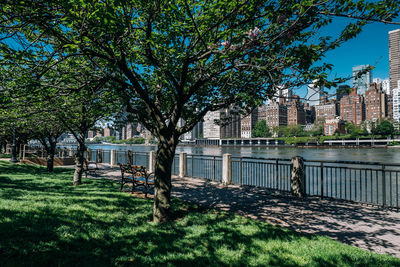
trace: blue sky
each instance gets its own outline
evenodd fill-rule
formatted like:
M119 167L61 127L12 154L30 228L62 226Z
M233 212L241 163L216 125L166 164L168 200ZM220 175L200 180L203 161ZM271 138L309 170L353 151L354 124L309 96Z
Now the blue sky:
M345 43L340 47L328 53L323 61L333 64L334 67L330 77L347 77L351 76L352 66L369 64L375 66L375 68L372 72L373 78L378 78L385 79L389 77L388 31L399 29L400 25L390 25L379 23L373 23L365 26L360 34L355 38ZM348 19L335 19L333 23L326 28L322 34L335 36L344 26ZM304 97L305 90L303 89L295 90L294 93ZM352 85L350 80L347 84Z
M399 29L400 25L390 25L379 23L374 23L365 26L362 32L354 39L347 42L340 47L328 53L326 59L327 61L335 65L335 71L340 75L351 75L352 66L367 64L373 65L376 63L373 73L374 78L389 78L388 32L392 30ZM344 20L341 19L330 25L327 30L342 28Z

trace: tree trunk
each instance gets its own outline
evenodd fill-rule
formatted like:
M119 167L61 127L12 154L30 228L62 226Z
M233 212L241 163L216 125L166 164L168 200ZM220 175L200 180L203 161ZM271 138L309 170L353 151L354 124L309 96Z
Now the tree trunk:
M78 141L78 145L77 152L75 159L75 170L74 174L73 183L74 186L82 184L82 178L84 158L84 153L86 148L84 143Z
M56 147L56 143L50 141L49 150L46 152L48 153L47 158L47 171L49 172L53 172L54 168L54 159Z
M177 143L177 139L173 137L160 137L157 151L155 167L155 186L154 193L153 216L153 222L158 223L168 221L170 218L170 202L172 185L171 182L171 172L172 164L174 157Z

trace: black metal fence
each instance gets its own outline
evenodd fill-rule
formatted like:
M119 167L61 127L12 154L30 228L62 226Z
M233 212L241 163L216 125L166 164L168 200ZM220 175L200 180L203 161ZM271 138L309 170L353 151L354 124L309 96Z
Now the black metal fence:
M400 208L399 203L400 199L399 190L399 182L400 164L388 164L377 162L336 161L317 161L305 160L306 182L306 193L310 195L351 201L389 207Z
M400 164L395 164L375 162L304 160L305 182L305 191L306 195L357 202L400 209ZM232 175L232 183L236 184L260 187L285 192L290 192L290 185L292 166L291 159L240 157L232 157L231 171ZM222 170L223 160L221 156L211 156L187 154L187 176L222 182ZM116 163L130 163L149 167L149 152L139 152L115 151ZM111 163L111 150L105 150L89 150L90 160L105 163ZM172 175L179 175L179 155L175 155L172 167ZM57 155L65 155L66 151L59 150ZM42 153L41 150L35 153Z
M187 172L188 176L199 178L205 178L210 180L222 182L222 157L218 156L210 156L198 155L188 154L187 157Z
M232 182L236 184L255 186L278 190L287 192L290 191L290 186L291 164L290 160L286 159L269 158L267 159L263 158L237 157L232 157Z

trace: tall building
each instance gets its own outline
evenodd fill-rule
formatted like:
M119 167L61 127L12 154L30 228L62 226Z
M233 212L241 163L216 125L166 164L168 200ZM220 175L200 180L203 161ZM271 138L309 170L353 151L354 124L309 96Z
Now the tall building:
M389 94L391 94L390 85L390 81L391 80L387 79L374 78L373 81L373 83L375 83L379 85L380 85L382 92L383 92L388 95Z
M228 108L221 110L217 111L209 112L204 116L203 130L204 138L210 139L233 138L241 138L241 130L240 115L232 112L233 108ZM223 123L226 118L228 118L229 123L225 125L219 125L214 122L219 120Z
M204 117L204 123L203 121L204 131L204 138L211 139L220 139L221 137L221 126L216 124L214 120L220 120L221 118L221 111L211 111L213 112L208 112Z
M198 122L191 131L188 132L184 134L183 139L184 140L193 140L201 138L201 137L203 134L203 122Z
M371 66L369 65L357 65L359 66L354 66L352 69L353 85L357 90L357 94L361 95L365 95L365 93L368 89L370 83L372 83L372 71L370 70L366 70ZM362 74L359 72L363 72L366 71L366 72Z
M293 95L292 100L287 105L287 124L290 125L305 125L305 115L304 106L300 101L300 97L297 95Z
M257 117L258 117L258 121L261 120L267 120L267 105L263 104L257 108L258 112Z
M114 130L110 127L106 127L105 129L104 127L104 131L103 129L104 132L103 136L105 137L109 137L114 135Z
M398 29L389 32L389 74L390 86L390 90L397 88L397 81L400 80L400 29Z
M356 88L353 88L352 92L348 95L347 96L343 96L340 102L340 116L343 120L352 122L356 125L360 125L365 119L365 111L364 98L362 95L358 95L356 91Z
M322 94L321 92L322 90L323 89L315 85L315 80L314 83L308 85L307 95L306 99L310 106L320 105L320 98Z
M379 84L375 83L371 83L369 89L366 91L365 96L365 110L366 118L364 118L368 121L376 121L381 119L385 117L386 112L385 107L385 95L381 90L381 88Z
M336 99L339 103L341 99L341 98L346 95L350 95L349 94L351 90L351 87L348 85L340 85L336 90Z
M229 122L228 124L222 126L221 129L221 138L241 138L241 117L236 108L231 107L223 110L221 114L224 119L228 118Z
M400 80L399 80L396 87L392 89L393 107L393 119L397 121L398 122L400 122Z
M386 118L391 119L393 118L393 97L394 99L393 94L394 94L392 90L392 94L386 95Z
M332 101L329 103L321 105L317 105L315 106L316 120L325 120L332 119L336 117L338 113L337 108L337 106L335 102Z
M305 122L306 124L310 124L314 123L315 119L315 106L310 106L309 103L303 103L303 108L305 112Z
M88 134L88 138L90 139L94 138L95 134L93 130L89 130L87 136Z
M266 106L266 119L268 127L271 129L277 126L287 126L287 106L274 102L273 102Z
M293 94L293 90L291 89L286 88L282 86L278 86L277 90L271 100L273 101L271 102L277 102L281 103L281 104L286 102L291 101L292 96Z
M252 136L252 132L258 120L258 108L255 108L251 113L246 116L242 116L241 121L241 138L251 138Z

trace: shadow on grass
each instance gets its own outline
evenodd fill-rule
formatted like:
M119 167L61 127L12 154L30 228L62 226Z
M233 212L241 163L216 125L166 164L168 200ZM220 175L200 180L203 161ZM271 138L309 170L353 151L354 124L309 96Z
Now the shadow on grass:
M293 231L237 216L230 213L207 209L185 203L177 199L172 200L174 221L164 224L156 225L150 222L152 201L133 197L128 194L118 192L118 184L103 180L91 180L78 187L70 186L70 176L62 172L55 175L33 174L24 165L16 171L18 177L12 173L0 175L0 251L1 265L13 266L17 265L106 266L112 265L133 266L149 265L204 266L242 266L246 265L295 266L304 265L323 266L370 265L389 266L400 265L399 259L372 254L325 239L316 236L300 234ZM19 177L24 171L29 178Z

